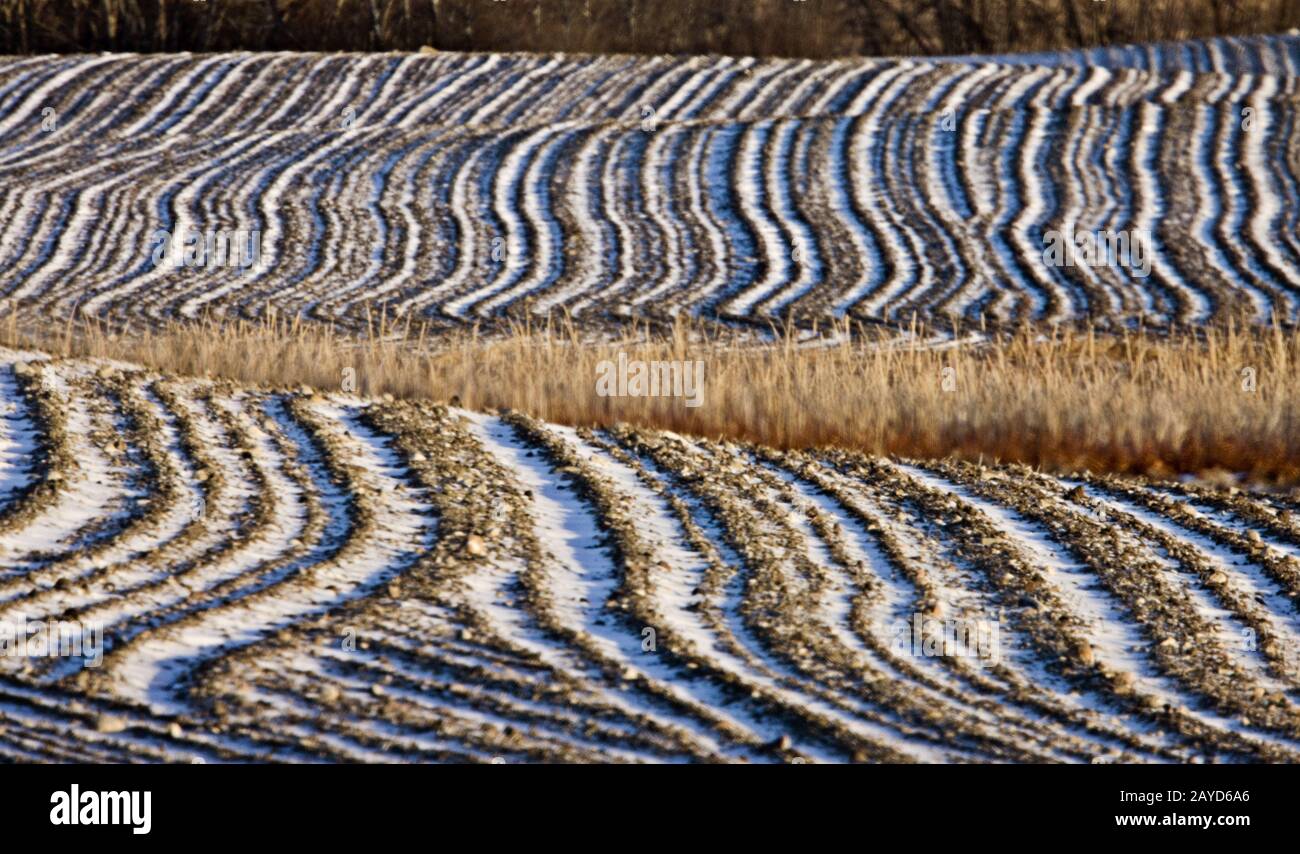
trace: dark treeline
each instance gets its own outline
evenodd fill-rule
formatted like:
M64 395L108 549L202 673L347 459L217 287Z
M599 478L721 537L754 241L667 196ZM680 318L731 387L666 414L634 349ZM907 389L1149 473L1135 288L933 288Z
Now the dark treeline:
M504 50L651 53L708 53L820 57L849 55L946 54L1039 50L1216 35L1279 32L1300 26L1300 0L0 0L0 51L8 53L93 51L336 50Z

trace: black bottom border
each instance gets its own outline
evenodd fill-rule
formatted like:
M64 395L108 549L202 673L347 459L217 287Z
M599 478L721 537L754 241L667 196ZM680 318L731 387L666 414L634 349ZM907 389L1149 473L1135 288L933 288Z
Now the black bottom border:
M752 832L757 840L780 827L814 836L878 830L920 832L927 841L947 835L968 840L1023 833L1044 834L1041 839L1208 834L1218 839L1293 828L1295 775L1284 766L1073 767L909 766L619 768L580 766L40 766L0 767L0 779L12 784L0 810L5 830L21 830L29 838L88 843L113 840L129 845L195 840L207 842L393 840L407 834L438 844L430 831L485 828L495 841L516 834L536 845L539 831L550 838L566 829L589 839L677 835L693 841L706 833L733 841ZM143 792L149 792L149 833L135 833L132 818L116 825L54 824L60 805L72 802L74 788L83 811L90 800L110 818L113 803L97 793L137 792L137 814L143 810Z

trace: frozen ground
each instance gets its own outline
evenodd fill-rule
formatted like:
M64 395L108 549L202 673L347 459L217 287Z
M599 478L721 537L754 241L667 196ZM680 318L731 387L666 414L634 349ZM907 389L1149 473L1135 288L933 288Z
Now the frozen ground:
M162 377L130 367L0 354L0 622L16 627L80 625L90 639L102 630L103 655L0 655L0 757L22 760L523 761L1288 761L1300 757L1299 671L1292 651L1300 626L1300 506L1292 495L1085 477L1058 479L1020 468L890 461L843 453L789 454L641 431L581 432L514 416Z
M1295 318L1300 289L1300 164L1296 142L1300 35L1282 35L1027 56L829 61L506 54L323 54L102 55L0 59L0 280L10 305L47 320L77 311L122 321L200 316L256 317L268 308L358 327L379 313L448 326L563 310L593 323L684 314L736 322L853 316L869 321L948 320L1149 322ZM1113 232L1143 246L1114 262L1057 266L1042 257L1055 231L1071 242ZM215 263L222 235L248 251L249 266ZM178 269L189 237L206 244ZM175 256L163 254L160 232L170 235Z

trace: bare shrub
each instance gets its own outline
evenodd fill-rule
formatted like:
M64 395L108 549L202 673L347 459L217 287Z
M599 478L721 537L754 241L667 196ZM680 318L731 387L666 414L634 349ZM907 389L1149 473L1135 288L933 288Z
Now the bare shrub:
M820 57L852 55L951 54L1022 51L1278 31L1300 26L1300 0L865 0L0 0L0 51L15 53L55 51L300 50L416 50L424 46L448 50L662 53L708 53Z

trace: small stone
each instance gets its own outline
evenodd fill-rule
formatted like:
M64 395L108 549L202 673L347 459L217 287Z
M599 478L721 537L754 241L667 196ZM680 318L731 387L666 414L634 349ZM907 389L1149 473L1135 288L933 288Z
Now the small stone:
M128 728L128 723L122 718L111 715L104 714L99 716L96 720L95 727L97 732L110 734L122 732Z
M341 697L341 692L335 685L326 685L320 692L321 701L331 704L337 703Z
M1128 694L1132 692L1135 686L1136 681L1134 675L1130 672L1125 671L1114 674L1111 680L1114 690L1120 694Z
M168 726L168 733L170 737L177 739L181 738L183 735L183 730L179 723L173 722Z
M481 557L487 555L487 548L483 538L476 534L471 534L466 538L465 549L466 553L474 557Z

